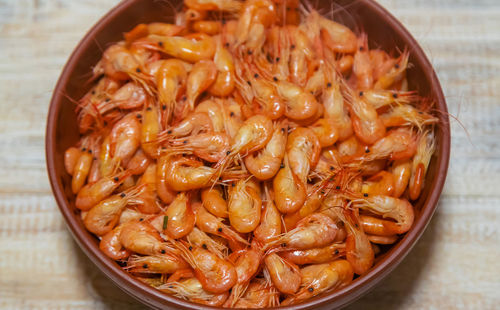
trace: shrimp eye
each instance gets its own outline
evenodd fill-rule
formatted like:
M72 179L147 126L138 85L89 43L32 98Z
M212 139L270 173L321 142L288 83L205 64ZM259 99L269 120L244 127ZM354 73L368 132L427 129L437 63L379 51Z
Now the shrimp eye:
M142 116L141 114L137 114L136 117L137 118L139 119L143 117Z
M365 151L365 153L369 153L370 152L369 148L366 148Z
M192 245L191 247L190 245L188 249L191 251L193 249Z
M280 61L280 57L276 57L276 62L279 62Z
M339 254L339 250L336 249L334 253L335 255Z
M224 44L226 45L224 46L229 47L229 43L228 42Z
M112 99L109 98L106 98L105 101L108 102Z
M207 245L206 244L202 244L203 249L207 249Z
M230 116L232 117L236 114L234 112L230 112Z
M399 64L395 64L394 68L395 67L397 69L399 69L400 65L399 67Z
M332 83L328 82L327 84L327 88L328 88L332 87Z
M158 44L159 47L163 47L163 42L159 41Z
M398 94L397 93L393 93L392 96L394 98L398 98Z
M141 72L141 69L140 68L136 68L136 72L139 73Z
M222 228L220 226L217 230L218 232L222 232Z
M171 134L172 132L172 130L168 130L167 133L167 134Z
M92 154L92 150L90 148L88 151L89 154Z
M284 168L285 167L283 163L280 165L280 168Z
M339 190L342 188L340 186L336 186L336 189Z
M273 79L276 83L278 80L278 78L277 77L273 77Z
M360 91L359 94L360 97L364 95L364 92L362 91Z
M227 150L226 155L228 155L232 152L228 151Z
M252 51L251 50L247 50L247 54L250 55L252 55Z
M166 110L167 106L166 105L162 105L162 110Z
M333 171L335 169L333 168L335 167L331 166L329 167L330 171Z
M363 195L364 197L368 197L368 193L364 193Z
M364 49L365 48L361 46L360 48L359 46L359 51L363 51Z
M281 246L282 247L286 247L288 245L286 243L282 243Z
M184 139L183 144L187 144L188 142L189 141L185 140Z
M284 133L285 133L285 128L281 128L281 132Z
M82 151L85 152L87 150L84 146L84 148L82 148Z
M309 292L313 292L314 291L313 287L309 287L308 290Z
M147 111L151 111L153 109L151 107L147 107L146 109Z
M127 195L125 193L121 193L120 196L122 198L123 198Z
M247 84L251 86L251 82L249 81L247 81Z
M118 177L114 177L114 181L118 182L117 181L120 179Z
M166 252L163 248L161 251L161 254L165 254Z
M140 218L139 221L141 222L145 219L142 218Z

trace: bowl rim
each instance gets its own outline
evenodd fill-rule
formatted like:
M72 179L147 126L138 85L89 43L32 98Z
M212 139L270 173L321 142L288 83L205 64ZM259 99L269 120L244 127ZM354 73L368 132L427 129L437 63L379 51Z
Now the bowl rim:
M71 54L65 65L54 89L49 108L47 119L45 145L46 143L46 163L50 184L58 206L73 237L83 251L94 264L118 287L139 301L151 307L168 306L179 307L187 309L221 309L216 307L192 303L161 292L136 279L124 271L111 259L106 256L92 240L93 236L80 225L66 198L61 181L58 177L55 166L56 134L56 127L62 101L62 92L67 84L71 75L75 68L82 53L88 46L96 35L103 30L106 25L123 11L133 4L138 0L124 0L99 19L80 41ZM433 182L433 186L422 206L422 213L409 232L388 252L386 256L367 273L356 279L346 287L302 303L290 306L279 307L279 309L302 309L323 306L332 301L336 307L343 307L357 299L368 292L398 266L421 236L436 209L446 178L450 154L450 129L446 103L441 86L432 65L417 42L405 27L381 5L372 0L357 0L384 18L385 22L404 40L412 52L412 56L419 61L430 83L430 90L436 97L437 107L441 110L440 123L442 134L442 138L438 152L436 177Z

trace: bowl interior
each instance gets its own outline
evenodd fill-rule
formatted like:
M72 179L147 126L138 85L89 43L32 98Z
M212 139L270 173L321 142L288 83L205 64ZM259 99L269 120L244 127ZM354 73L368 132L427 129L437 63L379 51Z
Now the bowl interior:
M174 14L173 7L164 1L130 0L121 3L98 22L82 40L73 53L66 65L55 89L49 111L46 140L47 163L50 180L58 204L76 241L96 265L122 289L151 307L185 307L195 309L206 308L161 293L136 280L126 273L113 261L100 252L97 239L86 231L74 205L74 196L71 192L71 179L64 169L63 156L66 149L76 143L79 138L76 119L74 101L82 97L92 85L88 82L91 75L91 70L100 58L104 49L111 43L121 40L122 34L137 24L157 21L172 22ZM442 120L436 129L437 143L438 147L427 174L424 190L419 200L414 203L416 212L414 227L392 247L388 247L369 273L354 280L352 284L338 291L321 294L301 305L305 308L332 307L345 305L365 293L393 269L404 257L422 233L434 211L445 180L448 165L450 142L449 128L446 105L438 80L430 64L420 47L399 22L376 3L369 0L355 1L341 0L333 4L329 1L321 0L316 2L320 12L357 30L368 33L370 48L379 47L389 52L396 53L406 48L410 50L410 62L413 66L408 71L409 89L418 90L420 95L433 98L440 113L435 115Z

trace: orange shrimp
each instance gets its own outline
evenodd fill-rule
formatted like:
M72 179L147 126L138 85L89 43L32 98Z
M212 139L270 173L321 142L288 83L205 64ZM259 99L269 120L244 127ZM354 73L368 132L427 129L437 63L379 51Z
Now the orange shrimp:
M385 158L389 158L390 160L407 159L413 157L417 150L417 141L416 136L412 130L407 128L397 128L399 129L394 129L388 132L386 136L377 141L368 149L369 153L362 158L366 160L371 160Z
M405 91L383 90L375 90L372 89L368 90L363 90L363 98L369 103L376 109L378 109L390 105L396 105L396 107L403 106L408 104L413 101L417 101L418 97L414 91Z
M217 70L217 75L213 83L208 90L212 95L220 97L225 97L229 95L233 92L235 85L235 73L234 60L232 55L222 44L222 40L218 40L217 46L213 60Z
M374 89L387 89L404 78L406 70L408 66L409 55L409 51L405 49L397 61L394 65L388 72L381 76L379 78L374 85Z
M144 88L136 83L130 82L122 86L114 93L110 96L101 101L96 107L98 113L102 115L107 112L115 108L124 109L134 109L138 108L142 106L146 103L147 99L147 94Z
M251 187L247 185L247 180L240 180L237 182L232 184L233 186L229 189L228 206L228 215L231 226L238 232L243 233L251 232L258 226L260 222L262 201L259 194Z
M313 95L305 91L300 87L294 84L284 81L277 81L277 88L279 95L285 99L285 116L291 119L296 120L304 120L314 116L317 112L319 108L319 104L316 99Z
M193 112L188 115L180 122L173 126L169 126L162 132L158 135L158 139L162 142L168 141L174 137L182 137L190 135L196 135L200 133L205 133L213 131L214 127L211 119L207 113L203 112Z
M83 211L87 211L88 210L113 193L114 190L118 188L125 178L131 175L131 171L124 171L109 177L104 177L95 183L86 185L78 192L75 203L75 206L79 209Z
M405 199L400 199L388 196L380 195L374 195L359 200L359 205L356 201L357 206L362 209L381 216L391 219L395 221L383 220L383 227L385 231L384 235L390 234L388 235L401 234L407 232L412 226L414 219L414 213L413 206ZM370 231L371 234L382 235L378 232Z
M104 252L107 256L114 260L121 260L126 258L130 256L132 252L124 248L120 240L120 236L123 225L121 225L116 227L101 238L99 245L100 250Z
M188 76L186 65L183 61L176 59L167 59L169 60L162 61L162 63L155 75L156 79L159 101L162 107L162 112L163 125L166 125L171 119L175 109L177 96L186 83Z
M275 196L275 200L276 206L281 213L291 213L295 212L302 207L306 199L306 189L305 185L293 171L290 166L286 155L285 154L284 163L282 167L274 178L273 181L273 188Z
M228 261L219 257L207 250L198 247L188 246L186 242L182 241L173 241L175 246L180 250L182 256L194 270L194 274L201 284L203 289L211 293L218 294L226 292L237 283L237 275L235 267Z
M381 195L392 196L395 189L393 174L386 171L381 171L374 175L365 181L363 182L361 191L366 195Z
M157 201L157 195L156 191L157 185L157 164L150 164L136 184L140 185L144 185L142 191L138 194L137 199L138 203L136 206L139 211L143 213L150 214L154 214L160 211L160 206Z
M335 22L322 16L316 11L312 10L307 17L308 21L317 21L321 28L321 37L328 48L335 52L344 53L351 53L355 52L357 44L357 40L356 36L349 28L345 26Z
M332 120L324 118L321 118L313 124L308 127L313 130L314 134L315 133L322 148L330 146L334 144L337 140L339 135L337 128L334 124Z
M223 192L221 187L216 185L215 187L203 189L201 192L201 197L203 205L209 212L218 217L224 218L228 218L228 205L224 197Z
M118 167L117 166L118 162L113 159L111 149L111 140L110 135L106 135L102 141L99 153L99 168L101 176L107 177L114 173Z
M391 127L412 125L417 127L421 132L424 126L434 124L438 122L438 118L426 112L420 110L410 105L406 104L407 105L400 105L393 107L386 113L379 115L382 121L386 127Z
M225 125L224 114L222 106L217 102L213 100L205 100L198 104L195 109L195 113L203 113L207 114L212 123L213 132L219 133L225 131Z
M151 163L151 159L147 156L141 148L139 148L128 162L126 168L128 170L133 174L135 175L139 175L143 174L146 169L150 164Z
M227 246L220 242L216 241L210 236L201 230L196 227L194 227L192 231L186 236L187 241L191 244L206 249L215 254L221 258L226 258L228 250Z
M150 224L143 222L129 222L122 225L121 232L119 236L119 241L127 250L144 255L156 255L174 251L174 249L162 239L158 231Z
M346 252L345 247L345 243L333 243L325 247L319 248L315 248L307 250L295 250L287 251L280 253L281 256L291 262L298 265L327 263L335 260L345 255Z
M315 186L311 186L308 190L307 194L307 198L303 205L296 211L297 212L285 214L283 218L284 225L288 231L295 228L298 222L305 217L315 212L321 205L323 201L326 197L329 191L322 190L320 185L319 187ZM331 173L330 168L328 172Z
M167 155L163 155L158 158L156 168L156 177L155 181L156 185L156 192L159 198L165 203L169 204L174 200L176 196L176 192L169 186L167 180L167 176L169 172L170 162L170 157Z
M224 133L201 133L201 134L189 136L184 138L173 139L168 142L171 146L168 150L179 152L191 152L198 157L209 162L217 162L225 158L230 148L230 137Z
M179 270L185 269L189 267L187 263L181 258L175 254L171 253L166 253L164 254L160 254L145 256L133 255L129 257L127 261L127 265L124 269L130 272L135 273L143 273L147 274L151 273L164 274L170 274L175 272Z
M140 191L140 188L131 188L131 189L103 200L89 210L83 222L86 228L91 232L99 236L104 235L111 231L118 222L122 211L129 203L134 201L135 198Z
M407 187L411 174L411 160L395 160L392 164L390 171L392 173L394 182L394 191L392 194L393 197L399 198L403 194Z
M163 231L171 237L175 239L181 238L185 236L191 232L195 224L195 215L192 209L190 200L188 196L184 193L179 193L175 199L167 208L165 212L164 211L165 216L164 220Z
M268 245L275 247L279 246L283 250L298 249L302 250L326 246L328 244L334 241L338 228L331 218L321 213L314 213L299 221L296 228L285 233Z
M165 180L170 188L175 191L184 191L203 188L209 185L217 179L216 170L210 167L204 166L202 162L192 159L181 157L168 155L165 159L166 163L165 174Z
M358 47L354 56L353 69L353 73L355 74L357 81L357 89L364 90L371 89L373 84L373 70L371 61L369 55L368 43L368 39L366 33L362 33L358 39Z
M192 69L187 78L187 82L186 91L188 103L191 110L194 110L195 103L200 94L209 88L214 82L217 76L217 68L213 61L207 60L201 60L194 64Z
M201 11L219 11L234 12L238 12L241 8L241 2L234 0L186 0L184 4L189 8Z
M350 284L354 276L353 269L348 261L344 260L337 260L327 264L322 264L310 265L303 268L300 271L302 278L299 291L291 296L284 300L281 304L285 306L310 298L330 289L343 287Z
M251 34L255 32L255 27L259 27L260 29L264 29L272 24L276 18L276 9L274 3L269 0L250 0L245 2L241 10L235 34L236 40L236 44L239 45L246 43L253 38Z
M92 150L84 147L83 146L81 154L78 158L73 168L72 183L72 190L75 195L80 192L85 183L93 162Z
M374 253L372 247L368 238L358 223L360 219L357 219L353 224L353 220L342 216L341 219L347 230L347 237L345 242L346 246L346 258L352 267L354 273L361 275L365 273L373 266L374 258Z
M70 147L65 151L64 158L64 165L67 173L71 175L73 175L74 169L78 160L82 153L83 152L79 149L75 147Z
M261 219L259 226L255 229L253 233L255 239L264 244L272 240L276 237L281 234L281 215L275 205L270 193L270 191L267 185L265 185L265 191L264 208L262 212Z
M196 225L201 231L223 237L223 238L245 244L249 243L244 239L237 233L228 226L223 223L221 219L213 215L206 210L201 203L193 203L192 207L196 215Z
M194 22L193 22L192 26L191 26L194 31L194 32L203 33L210 35L215 35L221 32L222 24L220 21L204 20L199 20Z
M141 130L141 146L145 153L154 158L158 157L160 149L159 144L157 141L157 138L160 131L160 115L158 109L155 105L153 105L146 108L142 113L143 117L142 125Z
M384 125L373 106L366 102L362 97L355 93L351 90L347 90L347 99L349 104L354 132L361 141L367 144L372 144L385 136L386 130ZM360 92L361 96L362 92Z
M169 36L149 35L140 41L136 41L134 44L151 49L160 51L175 58L192 63L199 62L197 61L212 59L215 53L216 47L216 43L212 37L203 33L196 33L183 37L179 36Z
M110 133L110 150L114 160L126 164L134 154L140 145L140 137L141 135L140 126L135 113L129 113L114 125Z
M259 270L261 261L263 260L262 254L258 249L250 248L231 253L228 257L228 260L233 263L236 270L237 276L237 284L241 285L249 282L255 275Z
M288 132L286 123L284 121L275 124L273 133L271 138L265 147L260 151L247 155L244 160L245 166L258 180L266 180L272 178L278 172L285 153L285 149L287 138L287 132Z
M271 253L264 258L265 268L269 275L269 276L273 283L279 291L285 294L292 294L296 292L299 288L301 281L301 276L298 267L294 264L281 257L275 253Z
M367 235L368 238L372 244L381 244L388 245L393 244L399 239L397 235L387 236Z
M288 161L292 170L303 184L307 184L307 178L312 168L314 168L318 161L321 150L320 143L314 131L308 128L301 127L297 128L289 135L286 146L286 150Z
M128 32L124 33L124 37L126 41L129 45L135 41L143 37L147 36L151 34L165 36L171 36L178 35L185 28L179 25L157 22L146 24L139 24L132 29Z
M348 113L347 109L344 105L344 98L341 92L338 77L334 74L332 69L325 68L325 81L326 86L323 90L322 99L325 110L324 114L326 119L336 126L338 133L338 140L343 141L352 136L353 132L352 123Z
M231 300L231 303L226 303L225 306L236 308L271 308L279 306L279 293L274 286L270 283L266 281L258 279L255 279L250 282L245 291L244 294L235 300Z
M291 48L289 64L290 68L290 80L295 84L302 87L306 86L307 74L308 74L307 65L308 60L314 59L314 53L312 45L308 38L298 27L292 26L284 27L290 36Z
M412 173L409 182L409 189L410 199L415 200L420 196L420 194L424 187L424 182L426 173L432 157L436 147L436 143L434 135L432 131L425 131L421 136L418 143L416 153L412 161L412 165L411 169Z

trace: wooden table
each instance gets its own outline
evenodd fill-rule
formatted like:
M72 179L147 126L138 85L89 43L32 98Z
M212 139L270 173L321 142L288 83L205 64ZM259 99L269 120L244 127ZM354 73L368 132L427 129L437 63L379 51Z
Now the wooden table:
M434 64L447 97L450 112L458 118L467 131L456 122L452 124L452 156L447 183L437 212L422 238L401 265L374 290L349 308L357 309L492 309L500 307L500 232L500 138L500 2L495 0L419 0L411 1L382 0L382 4L404 23L421 44ZM138 309L143 307L123 293L101 274L76 245L66 228L52 195L45 170L44 147L44 130L51 92L69 54L86 31L117 2L113 0L59 1L0 0L0 309L36 309Z

